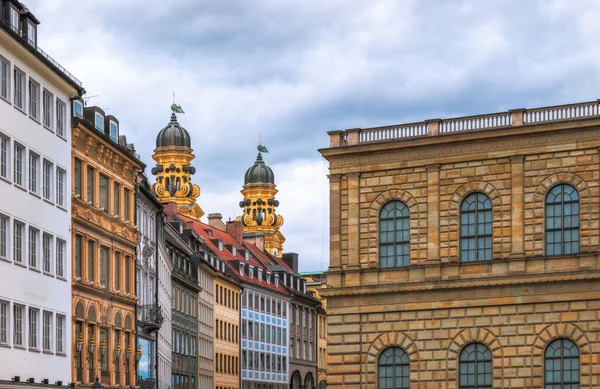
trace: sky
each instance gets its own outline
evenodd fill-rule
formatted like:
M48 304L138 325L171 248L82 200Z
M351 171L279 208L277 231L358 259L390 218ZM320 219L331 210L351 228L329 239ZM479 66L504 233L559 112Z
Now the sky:
M225 220L239 215L244 171L255 161L258 134L270 152L263 157L274 170L280 204L278 211L286 220L281 230L286 237L285 251L299 253L300 271L326 270L328 263L328 166L317 150L328 146L327 131L384 125L593 100L600 98L600 2L595 0L372 0L368 1L350 0L23 0L41 22L37 43L84 83L91 105L97 105L120 120L120 131L134 144L150 173L156 134L169 122L173 90L186 115L179 115L179 121L191 134L197 172L192 180L202 188L198 202L206 214L220 212Z

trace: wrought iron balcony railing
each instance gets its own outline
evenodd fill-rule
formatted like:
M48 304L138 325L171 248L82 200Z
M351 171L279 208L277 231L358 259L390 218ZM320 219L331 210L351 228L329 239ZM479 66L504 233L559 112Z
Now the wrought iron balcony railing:
M150 304L148 305L138 306L138 319L143 331L148 334L161 328L162 324L164 321L164 317L160 308L157 304Z

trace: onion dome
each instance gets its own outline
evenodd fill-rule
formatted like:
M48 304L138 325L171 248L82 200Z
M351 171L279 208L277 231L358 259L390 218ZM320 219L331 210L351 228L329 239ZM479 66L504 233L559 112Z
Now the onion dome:
M160 131L157 136L156 141L156 148L175 146L180 147L184 147L191 148L190 134L178 123L175 113L173 113L170 120L169 124Z
M267 166L263 160L260 151L254 164L246 171L244 179L244 184L270 184L274 185L274 174L271 168Z

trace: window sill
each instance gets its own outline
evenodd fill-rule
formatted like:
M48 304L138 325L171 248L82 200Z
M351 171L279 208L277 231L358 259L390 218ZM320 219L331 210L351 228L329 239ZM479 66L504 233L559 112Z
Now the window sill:
M67 279L61 276L56 276L56 279L62 281L67 282Z
M42 352L40 350L36 348L30 348L32 347L28 348L28 351L38 353Z
M0 96L0 101L3 101L12 106L12 102L10 100L3 96Z
M57 137L58 137L63 140L63 141L68 142L67 138L63 135L61 135L57 133L56 132Z
M27 192L27 189L23 186L19 184L15 183L13 185L17 188L24 191L25 192Z
M10 178L6 177L4 177L0 176L0 180L3 181L7 182L8 184L12 184L12 181L11 183Z
M29 268L28 266L29 270L39 273L40 273L42 272L38 269L34 267L29 266Z
M43 201L53 206L56 204L51 200L44 198Z
M45 350L41 352L44 354L49 355L53 355L55 354L51 351L49 350Z
M56 205L57 208L65 212L69 212L68 211L65 207L60 205Z
M44 124L43 127L51 133L54 134L54 130L53 130L48 126Z
M14 349L26 351L27 349L24 347L20 345L14 345L13 347Z
M8 263L12 263L12 261L6 257L0 257L0 261L3 261Z
M54 355L61 357L67 357L67 354L62 352L58 352Z
M33 196L38 198L39 199L43 198L37 193L33 191L29 190L29 194L33 195Z
M23 115L28 116L28 115L22 108L18 106L13 104L13 107L18 111L23 114Z
M35 122L39 125L41 125L41 122L39 121L40 120L31 115L28 115L28 116L31 120Z
M15 260L13 263L16 265L26 269L27 267L26 265L22 264L22 263Z
M10 345L2 343L0 343L0 347L7 348L12 348Z
M43 274L49 277L54 278L55 278L55 276L49 272L45 271L43 271Z

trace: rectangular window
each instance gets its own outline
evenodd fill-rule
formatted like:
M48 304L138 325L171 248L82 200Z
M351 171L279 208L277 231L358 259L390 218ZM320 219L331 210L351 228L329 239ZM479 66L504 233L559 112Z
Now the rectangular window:
M13 237L13 254L14 260L20 263L24 262L23 261L24 233L25 226L21 223L16 221L14 222Z
M24 98L23 94L24 86L24 81L25 77L23 73L16 69L14 71L14 105L23 111L24 105Z
M62 240L58 239L56 241L56 275L59 277L64 277L64 273L65 257L66 242Z
M17 10L11 6L9 6L9 20L10 26L12 30L18 33L20 32L19 23L19 14Z
M29 79L29 114L32 118L37 119L39 118L39 85L33 81Z
M44 90L43 93L43 125L48 128L50 129L52 124L52 106L53 96L48 91Z
M100 284L104 286L108 286L108 264L109 250L106 246L101 246L100 249Z
M0 97L5 98L3 99L8 99L9 88L8 84L9 76L9 66L7 62L2 59L0 59Z
M36 44L36 35L35 31L36 29L34 25L32 23L28 22L27 25L27 38L30 45L35 46Z
M121 275L121 256L120 252L115 252L114 257L114 273L115 277L114 284L114 288L116 291L120 291Z
M95 126L98 131L103 132L103 118L101 114L96 113L95 118Z
M0 135L0 177L8 179L8 173L9 169L8 165L9 157L8 153L10 142L10 140Z
M101 174L100 173L99 180L99 187L100 203L100 207L102 207L106 213L107 211L108 213L109 205L108 191L109 183L109 179L108 177Z
M65 126L66 108L66 104L61 101L57 100L56 103L56 131L57 135L64 137L65 135Z
M52 241L52 236L49 235L45 233L43 235L43 271L46 272L50 273L51 271L51 263Z
M95 254L95 242L90 240L88 242L88 256L87 273L87 277L88 281L93 282L95 277L94 276Z
M130 270L131 264L131 260L129 256L125 256L125 292L129 294L130 292L131 294L131 283L130 276L131 268Z
M65 207L66 205L66 170L57 167L56 174L56 202L58 206Z
M82 178L82 165L80 160L76 159L74 159L73 167L74 173L73 172L74 178L73 182L74 188L74 190L75 194L81 196Z
M0 344L8 344L8 330L9 316L8 318L9 310L9 303L5 301L0 301Z
M14 177L13 177L15 185L23 186L24 167L23 160L25 156L25 151L24 147L15 143L14 146Z
M8 228L9 218L6 216L0 214L0 257L5 258L7 258L8 254L7 252L8 242Z
M111 121L110 124L110 136L113 141L117 142L118 140L118 128L117 124Z
M16 304L13 307L13 345L18 346L24 347L23 340L23 330L24 323L23 321L24 307Z
M37 349L38 345L38 310L31 308L29 308L29 347L32 348Z
M114 183L113 186L113 212L116 216L120 215L120 186L118 183Z
M44 199L52 201L52 186L51 188L52 180L52 175L54 168L52 163L48 161L44 160L43 165L43 195Z
M124 194L123 198L124 208L124 219L127 221L131 220L130 219L130 190L126 188L125 187L123 192Z
M95 172L94 168L88 166L87 169L87 201L95 203L94 187L95 173Z
M53 313L44 311L43 314L42 332L43 342L43 350L46 351L50 351L51 343L50 338L51 340L51 330L52 314Z
M81 102L76 100L74 101L73 102L73 116L78 118L82 118L83 116L83 106Z
M81 273L82 265L82 258L83 254L82 249L83 249L82 244L82 236L80 235L76 235L75 238L75 276L81 278L82 276L82 271Z
M29 229L29 266L37 269L38 247L38 243L39 231L31 227Z
M30 151L29 156L29 190L34 193L38 193L38 174L39 156L35 154Z
M56 352L59 353L64 353L65 351L64 343L65 335L65 323L66 319L65 316L60 315L56 315Z

